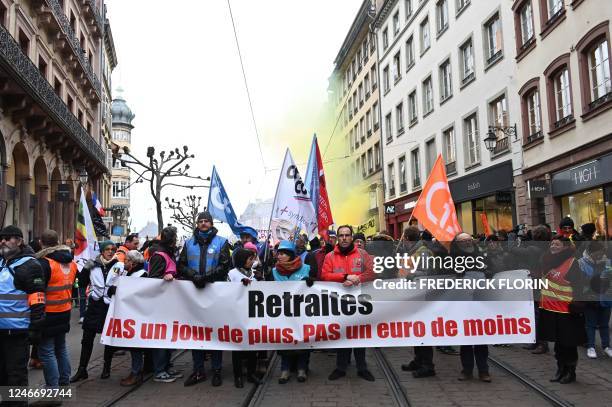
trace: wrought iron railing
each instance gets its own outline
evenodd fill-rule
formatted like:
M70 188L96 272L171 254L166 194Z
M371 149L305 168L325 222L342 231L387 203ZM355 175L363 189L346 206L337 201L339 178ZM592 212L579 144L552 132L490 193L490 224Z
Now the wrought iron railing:
M0 65L48 114L85 153L96 161L101 167L106 168L106 156L104 151L87 132L70 111L67 106L55 92L53 88L43 76L27 55L24 54L19 45L5 28L0 25Z

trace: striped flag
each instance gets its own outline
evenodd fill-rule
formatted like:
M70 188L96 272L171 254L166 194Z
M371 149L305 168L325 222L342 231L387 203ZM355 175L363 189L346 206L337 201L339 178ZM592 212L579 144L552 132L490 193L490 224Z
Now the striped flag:
M94 230L91 215L87 203L84 190L81 187L81 193L77 218L77 222L75 234L75 248L74 257L80 270L87 260L94 259L98 254L98 248L96 234Z
M93 192L92 197L92 201L95 208L99 214L101 216L105 216L105 211L100 201L99 201L95 192Z

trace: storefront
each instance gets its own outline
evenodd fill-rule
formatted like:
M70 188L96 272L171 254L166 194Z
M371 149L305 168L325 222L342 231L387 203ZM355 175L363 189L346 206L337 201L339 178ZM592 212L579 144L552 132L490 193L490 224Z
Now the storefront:
M561 217L571 217L577 229L585 223L595 223L597 236L609 239L612 235L612 195L612 153L605 155L565 170L553 173L551 177L551 183L552 195L561 213Z
M417 225L418 221L411 217L412 211L416 205L420 192L421 191L411 194L393 201L388 202L385 206L385 216L388 233L395 239L399 239L402 235L403 231L411 224Z
M514 226L516 222L514 207L513 178L512 162L508 161L497 165L492 166L449 182L450 192L455 203L459 222L464 232L474 235L484 234L489 235L501 230L510 231Z

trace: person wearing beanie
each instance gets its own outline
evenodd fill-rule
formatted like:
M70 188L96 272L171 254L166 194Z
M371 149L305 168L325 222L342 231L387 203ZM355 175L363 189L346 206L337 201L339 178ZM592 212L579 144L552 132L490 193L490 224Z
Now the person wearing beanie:
M22 231L14 225L9 225L0 230L0 254L2 258L0 273L0 315L5 315L0 317L0 369L5 373L0 376L0 386L28 386L28 341L33 344L38 344L45 318L45 286L43 272L39 262L33 257L34 253L29 246L25 244ZM19 314L19 317L9 317L10 314ZM19 297L14 300L9 297Z
M574 221L569 217L565 217L560 221L559 228L559 233L560 235L569 239L573 241L578 237L578 234L574 227L575 227Z
M302 262L301 256L297 255L295 243L287 240L282 240L279 245L277 252L277 261L275 266L272 271L274 281L305 281L308 286L312 286L314 281L310 276L310 267ZM308 350L296 350L292 351L280 351L281 359L281 374L278 380L279 384L286 384L290 379L290 365L293 359L297 359L297 368L298 372L297 377L298 382L302 383L306 381L307 377L309 355Z
M82 326L83 331L82 344L80 356L79 366L76 373L70 380L71 384L88 378L87 368L93 351L95 337L102 332L108 309L111 300L106 296L106 279L109 269L118 261L114 257L116 250L116 246L114 242L107 240L98 243L100 252L100 255L96 258L87 262L77 276L80 284L84 287L90 286L90 292ZM109 355L110 349L105 349L105 361L102 373L101 378L105 379L110 377L110 364L107 359L112 358L112 354Z
M319 238L315 236L309 243L310 247L310 251L313 252L317 250L321 247L321 242Z
M221 281L226 281L231 264L230 243L224 238L217 235L218 230L213 225L213 218L207 210L198 214L196 226L192 236L185 243L179 257L178 268L179 276L183 279L192 281L197 288L204 288L206 284ZM192 350L193 372L185 381L185 386L191 386L206 380L204 368L205 350ZM218 350L210 350L213 373L211 384L216 387L222 384L221 370L222 366L222 351Z
M364 234L360 232L353 234L353 241L356 247L361 249L365 249L365 245L366 239Z

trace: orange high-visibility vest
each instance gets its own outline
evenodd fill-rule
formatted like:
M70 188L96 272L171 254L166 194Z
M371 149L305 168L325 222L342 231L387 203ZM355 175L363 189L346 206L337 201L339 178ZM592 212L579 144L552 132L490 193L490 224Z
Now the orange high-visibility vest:
M62 264L52 259L46 258L50 264L51 274L46 291L46 312L56 313L69 311L71 309L72 293L72 289L77 273L77 266L74 261L68 264Z
M548 282L548 289L543 288L541 291L540 307L549 311L561 313L569 313L569 305L573 299L573 291L570 282L566 280L566 276L572 265L575 260L573 256L565 261L558 267L549 271L545 277Z

